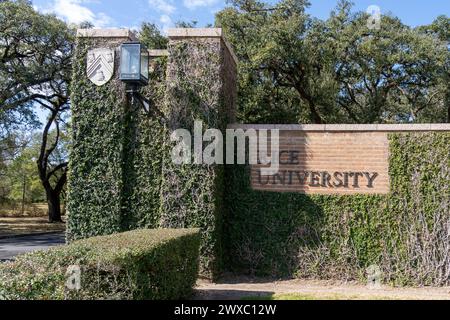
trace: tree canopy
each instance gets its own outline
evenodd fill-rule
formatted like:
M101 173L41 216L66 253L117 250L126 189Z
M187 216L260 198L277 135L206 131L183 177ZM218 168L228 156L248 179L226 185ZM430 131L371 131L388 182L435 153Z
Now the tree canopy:
M352 13L350 1L340 1L337 7L325 21L311 17L305 12L309 4L307 0L283 0L273 4L252 0L231 0L232 6L218 13L216 24L224 29L240 60L240 81L239 116L243 121L254 122L315 123L348 123L417 122L444 122L448 120L449 112L445 98L448 93L448 62L449 58L448 43L448 18L444 16L438 18L431 26L415 29L405 25L396 17L383 15L380 30L369 29L367 25L369 15L363 12Z
M0 1L0 108L1 132L4 139L10 139L12 130L24 125L37 127L36 114L36 109L41 108L47 112L48 116L41 135L39 149L35 156L35 161L42 185L45 190L49 207L49 221L61 221L61 215L59 201L66 181L67 159L61 159L59 163L54 161L60 147L65 114L69 109L70 84L72 68L71 61L74 42L74 30L53 15L39 13L34 9L29 1Z
M34 103L46 107L50 106L56 103L60 104L68 99L68 91L67 84L70 80L71 68L71 55L73 47L73 31L68 28L65 23L52 15L42 14L35 11L28 1L2 1L0 6L0 118L4 119L13 120L12 114L31 116Z
M217 13L215 25L223 28L239 59L239 82L238 119L248 123L388 123L411 122L450 122L450 19L444 15L438 17L429 25L411 28L392 15L382 15L379 30L368 27L369 14L362 12L354 12L349 1L341 0L326 20L311 17L306 10L310 3L306 0L281 0L275 3L256 0L230 0L230 6ZM20 188L25 176L36 178L32 163L36 165L38 175L49 204L50 220L59 221L59 199L66 181L68 139L66 130L70 123L70 86L75 32L73 28L53 15L37 12L28 0L0 0L0 162L1 196ZM154 23L143 23L138 37L150 49L165 49L169 41ZM40 126L35 112L40 108L46 110L48 117L39 136L27 134ZM197 22L177 22L177 27L196 27ZM78 27L91 28L92 24L84 23ZM36 185L30 180L27 185Z

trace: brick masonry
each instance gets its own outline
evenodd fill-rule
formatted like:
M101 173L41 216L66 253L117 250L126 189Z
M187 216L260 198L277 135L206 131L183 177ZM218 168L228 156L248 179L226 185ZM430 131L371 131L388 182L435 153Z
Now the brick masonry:
M450 125L391 125L387 126L367 125L335 125L331 126L299 125L286 126L280 125L232 125L228 128L257 129L280 129L280 168L278 174L267 176L261 174L262 165L251 165L251 187L256 190L278 192L296 192L308 194L386 194L390 192L389 173L389 149L388 136L389 132L434 131L450 131Z

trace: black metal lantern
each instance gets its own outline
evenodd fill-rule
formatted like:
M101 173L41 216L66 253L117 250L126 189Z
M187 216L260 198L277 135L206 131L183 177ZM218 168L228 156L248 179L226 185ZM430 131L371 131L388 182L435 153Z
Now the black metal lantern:
M149 54L147 48L139 42L130 42L121 44L120 76L120 80L134 86L144 86L148 84L149 76Z

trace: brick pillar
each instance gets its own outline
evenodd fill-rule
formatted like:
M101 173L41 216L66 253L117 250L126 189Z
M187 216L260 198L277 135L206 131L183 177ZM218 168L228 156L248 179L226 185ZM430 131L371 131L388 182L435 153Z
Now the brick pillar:
M72 151L70 157L67 206L68 212L68 224L67 233L68 241L99 235L109 234L121 231L123 201L122 197L124 176L123 164L125 155L123 150L128 143L128 126L130 111L126 101L125 86L119 79L120 56L119 51L120 43L135 40L135 36L130 31L121 29L83 29L78 31L74 59L74 70L71 88L72 118ZM108 48L115 52L114 74L109 82L101 86L97 86L88 79L87 72L87 56L89 49Z
M206 29L172 29L168 30L169 42L169 57L167 71L167 91L166 95L169 119L169 131L181 128L190 130L193 136L194 121L203 121L203 132L209 128L220 129L224 135L228 123L234 122L236 97L236 58L223 36L221 29L210 28ZM201 249L201 275L212 278L216 277L222 269L222 243L223 197L225 170L223 165L185 165L177 166L166 160L163 171L161 227L201 227L203 238Z

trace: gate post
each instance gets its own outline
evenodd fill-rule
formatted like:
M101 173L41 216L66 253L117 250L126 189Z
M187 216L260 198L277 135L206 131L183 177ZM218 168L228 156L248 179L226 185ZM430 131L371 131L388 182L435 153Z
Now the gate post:
M125 85L119 80L119 70L120 60L119 49L121 43L136 39L133 33L125 29L79 29L77 33L76 45L73 60L73 74L71 88L72 136L73 143L70 158L67 207L68 213L67 240L71 241L92 236L110 234L121 231L123 175L123 167L124 149L126 145L127 123L129 116L129 107L126 101ZM92 49L100 50L93 53ZM88 64L93 67L88 69ZM110 80L104 83L110 76ZM104 64L99 67L99 63Z
M186 129L193 135L194 121L203 121L203 133L209 128L221 130L225 138L226 125L235 121L237 59L224 37L221 29L216 28L194 29L169 29L169 57L167 71L167 92L166 96L169 116L169 130ZM166 160L163 172L161 223L162 227L197 227L202 229L202 241L200 257L201 275L212 278L217 277L222 267L222 223L224 212L223 204L225 171L224 165L175 165Z
M201 249L201 275L215 278L222 268L222 231L225 165L198 165L194 164L178 166L171 162L171 143L164 134L165 129L143 131L145 126L158 126L155 119L143 118L133 105L127 103L125 85L118 79L120 62L119 49L121 43L137 39L129 30L105 29L101 30L87 29L78 31L74 59L74 69L71 87L72 119L72 149L70 158L67 207L68 211L67 237L69 241L100 235L110 234L140 227L201 227L203 238ZM221 29L210 28L206 29L173 29L168 32L169 41L166 86L164 101L154 101L166 116L168 133L178 128L193 130L195 121L202 121L204 131L210 128L219 129L224 135L228 124L235 121L237 59L223 36ZM108 60L115 55L112 65L96 78L92 78L96 68L88 68L88 64L93 66L100 54L104 54ZM152 145L160 143L162 147L160 152ZM101 49L93 55L91 49ZM151 131L156 134L143 137Z

